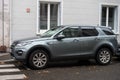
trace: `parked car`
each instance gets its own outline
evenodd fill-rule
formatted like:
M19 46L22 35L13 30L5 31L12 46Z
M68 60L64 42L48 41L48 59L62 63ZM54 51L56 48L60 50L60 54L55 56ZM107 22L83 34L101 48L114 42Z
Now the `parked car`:
M20 40L16 41L15 40L11 46L11 55L16 58L14 59L28 63L31 68L36 69L40 69L45 68L50 61L67 60L74 60L79 59L77 60L84 59L86 60L91 59L95 59L99 64L104 65L109 64L111 61L112 56L116 56L120 55L117 51L118 45L117 41L116 36L112 31L110 28L97 26L73 26L69 25L67 26L59 26L55 28L49 30L43 34L39 37L35 38Z

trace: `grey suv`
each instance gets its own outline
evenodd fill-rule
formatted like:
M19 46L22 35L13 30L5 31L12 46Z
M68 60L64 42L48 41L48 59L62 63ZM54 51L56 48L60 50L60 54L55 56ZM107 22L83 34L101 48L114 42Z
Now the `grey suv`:
M31 68L36 69L41 69L46 67L49 61L66 60L79 59L77 60L84 59L94 59L100 64L105 65L110 63L113 55L119 55L119 53L117 53L117 49L118 45L117 41L116 36L112 31L112 30L106 27L90 26L72 26L68 25L70 26L59 26L50 30L49 30L40 36L40 37L16 41L15 40L11 46L11 55L16 58L14 59L28 63Z

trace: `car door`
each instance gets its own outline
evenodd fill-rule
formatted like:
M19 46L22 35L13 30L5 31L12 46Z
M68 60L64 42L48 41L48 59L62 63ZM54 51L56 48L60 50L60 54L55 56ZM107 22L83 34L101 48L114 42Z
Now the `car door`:
M74 26L76 27L72 26L74 27L69 27L65 29L59 33L54 37L56 37L60 35L64 35L65 37L63 39L57 40L59 39L55 39L54 38L53 43L51 46L52 51L53 55L53 57L63 57L61 58L66 57L71 57L79 55L80 50L80 46L81 46L79 43L80 30L79 29L81 28Z
M81 32L82 30L81 34L82 34L80 41L81 42L83 46L81 48L81 55L92 54L93 54L93 52L95 48L95 47L99 40L97 40L98 32L95 27L81 27Z

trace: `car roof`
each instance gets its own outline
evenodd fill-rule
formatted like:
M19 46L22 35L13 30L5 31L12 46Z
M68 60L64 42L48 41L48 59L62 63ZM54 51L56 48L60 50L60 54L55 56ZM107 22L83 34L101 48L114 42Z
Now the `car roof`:
M89 27L102 28L107 28L111 29L111 27L103 26L99 26L87 25L61 25L61 27L72 27L76 26L85 27Z

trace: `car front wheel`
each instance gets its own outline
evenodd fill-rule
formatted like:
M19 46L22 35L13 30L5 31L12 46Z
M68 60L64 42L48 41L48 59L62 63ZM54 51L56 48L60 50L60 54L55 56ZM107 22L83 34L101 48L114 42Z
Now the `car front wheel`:
M96 57L96 60L99 64L104 65L109 64L111 62L112 54L111 56L111 51L107 48L103 48L99 50Z
M42 69L46 67L48 62L48 56L46 52L42 50L37 50L33 52L30 56L29 60L29 64L32 69Z

